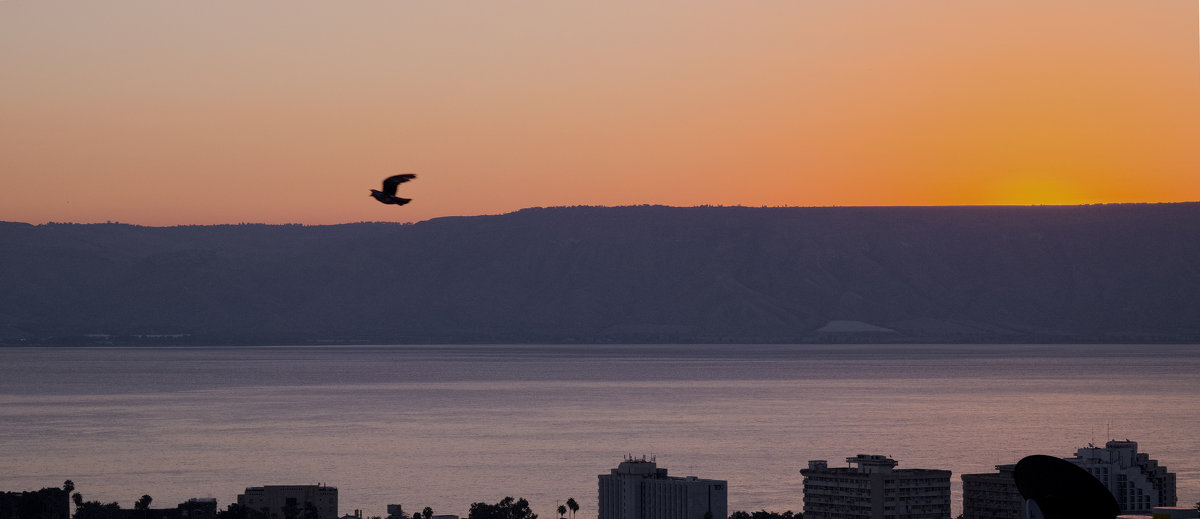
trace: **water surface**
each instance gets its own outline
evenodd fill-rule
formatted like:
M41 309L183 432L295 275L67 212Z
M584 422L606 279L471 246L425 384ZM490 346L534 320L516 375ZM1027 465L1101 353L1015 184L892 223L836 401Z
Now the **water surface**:
M900 467L951 469L957 515L961 473L983 472L1033 453L1067 456L1089 442L1130 438L1177 475L1181 506L1200 501L1200 346L1043 345L647 345L561 346L551 345L195 348L0 348L0 490L32 490L73 479L85 498L131 505L142 494L152 495L155 507L168 507L192 497L215 497L223 509L247 485L324 483L338 487L341 511L383 516L388 502L465 516L469 503L522 495L547 519L558 502L574 496L584 517L595 515L597 479L628 454L654 456L672 475L728 479L730 509L802 510L800 469L811 459L841 460L859 453L884 454L899 459Z

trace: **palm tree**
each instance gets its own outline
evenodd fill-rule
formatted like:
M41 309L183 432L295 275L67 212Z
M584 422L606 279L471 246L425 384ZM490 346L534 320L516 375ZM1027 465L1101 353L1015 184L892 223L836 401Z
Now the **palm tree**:
M576 513L580 508L577 502L576 502L573 497L568 499L566 502L566 506L570 509L571 513L571 518L574 519Z
M137 516L143 519L148 519L150 505L153 499L149 494L143 496L134 504L134 510L142 512Z
M560 504L557 508L557 512L559 515L560 519L564 517L567 512L567 507L564 505Z

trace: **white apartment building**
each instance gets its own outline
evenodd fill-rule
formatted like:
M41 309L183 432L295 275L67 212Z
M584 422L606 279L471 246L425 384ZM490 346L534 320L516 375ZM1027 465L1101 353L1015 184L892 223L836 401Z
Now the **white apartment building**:
M1086 470L1099 480L1112 492L1120 507L1122 514L1139 513L1149 513L1154 507L1172 507L1176 505L1176 476L1145 453L1138 453L1137 441L1107 441L1103 448L1092 445L1077 450L1076 457L1065 459Z

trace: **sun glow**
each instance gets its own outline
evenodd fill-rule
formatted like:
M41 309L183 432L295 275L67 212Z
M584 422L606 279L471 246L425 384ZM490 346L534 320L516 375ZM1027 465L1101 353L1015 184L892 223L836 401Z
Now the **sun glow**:
M1196 3L1101 0L1086 2L928 0L917 2L692 2L684 13L671 3L624 2L462 5L442 2L248 3L77 2L65 10L53 2L0 2L0 61L6 76L0 99L0 221L118 221L151 225L250 222L329 224L356 221L418 221L442 216L502 213L536 205L937 205L1171 202L1200 200L1200 154L1194 153L1200 122ZM407 171L421 175L403 194L414 202L397 209L366 198L382 178Z
M1106 202L1098 199L1084 187L1065 180L1061 176L1049 174L1031 175L1015 175L1005 178L997 183L992 190L990 204L1009 205L1073 205Z

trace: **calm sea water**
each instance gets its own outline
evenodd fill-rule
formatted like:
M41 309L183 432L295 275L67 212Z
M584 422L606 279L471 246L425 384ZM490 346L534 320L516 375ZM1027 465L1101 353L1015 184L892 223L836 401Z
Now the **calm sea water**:
M341 511L383 516L388 502L464 516L471 502L494 502L507 495L527 497L541 516L552 519L557 502L574 496L586 517L595 515L598 474L605 473L628 454L654 456L672 475L728 479L730 509L802 510L800 469L811 459L839 460L862 452L898 458L901 467L952 469L955 514L960 506L960 473L983 472L1033 453L1067 456L1089 442L1129 438L1178 475L1180 505L1200 501L1200 346L1006 346L622 345L618 346L418 346L206 348L0 348L0 490L31 490L73 479L85 498L131 506L141 494L153 495L155 507L171 506L191 497L215 497L223 509L247 485L324 483L338 487Z

